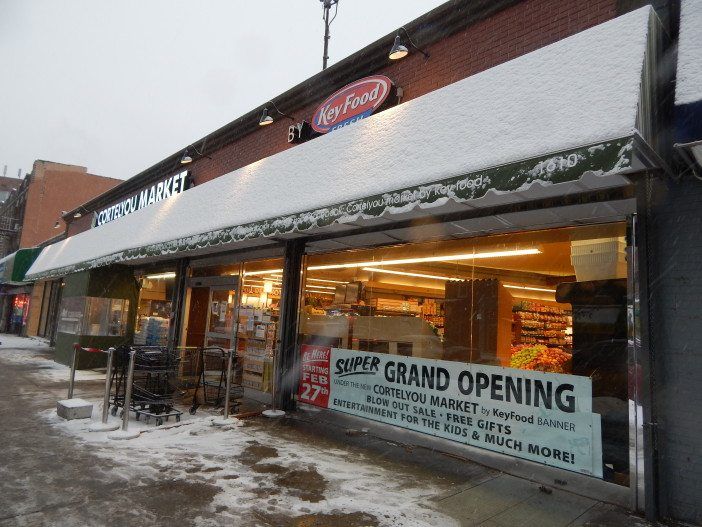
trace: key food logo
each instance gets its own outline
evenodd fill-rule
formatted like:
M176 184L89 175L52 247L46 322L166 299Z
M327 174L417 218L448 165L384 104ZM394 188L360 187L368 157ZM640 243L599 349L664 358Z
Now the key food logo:
M369 116L381 106L390 94L392 81L387 77L380 74L360 79L344 87L330 95L314 112L311 125L316 132L326 133L351 124Z

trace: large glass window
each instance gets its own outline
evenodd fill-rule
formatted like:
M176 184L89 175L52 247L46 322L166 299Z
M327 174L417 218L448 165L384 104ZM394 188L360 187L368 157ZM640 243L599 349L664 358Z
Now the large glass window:
M134 342L135 345L162 346L167 346L170 327L172 321L171 317L173 294L175 286L176 273L172 270L145 274L140 277L140 286Z
M489 379L493 398L501 403L529 400L535 409L559 405L569 411L601 415L602 434L594 430L595 467L579 470L625 484L628 480L628 459L625 224L573 228L378 248L307 256L300 323L300 341L305 350L340 348L339 357L354 351L409 358L401 368L410 368L393 376L385 370L386 381L422 387L423 367L443 367L432 359L473 365L470 378L475 380L476 391L464 375L460 393L475 395L484 379ZM578 412L563 399L557 401L556 386L577 387L577 377L587 378L579 395L588 395ZM447 414L438 409L442 419L409 428L444 427ZM520 384L506 373L490 367L507 368L534 373L516 374ZM398 366L401 361L388 357L379 363ZM368 386L371 398L385 390ZM600 427L599 417L584 428ZM571 426L566 418L552 426ZM550 385L548 374L561 374ZM412 378L411 364L419 368ZM525 452L533 446L519 443Z
M129 305L129 300L125 299L80 296L80 297L64 297L61 304L57 331L64 333L77 335L98 336L122 336L126 334Z

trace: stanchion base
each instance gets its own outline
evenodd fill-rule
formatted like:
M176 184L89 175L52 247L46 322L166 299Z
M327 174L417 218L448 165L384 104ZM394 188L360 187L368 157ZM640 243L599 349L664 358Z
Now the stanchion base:
M216 418L211 421L212 426L222 427L229 426L234 424L234 421L230 418Z
M279 418L285 416L286 412L281 410L269 409L262 412L262 415L269 418Z
M128 431L119 430L108 434L108 438L114 440L124 440L133 439L139 437L140 433L139 431Z
M118 423L103 423L101 422L90 425L89 430L91 432L105 432L114 431L119 429L121 425Z

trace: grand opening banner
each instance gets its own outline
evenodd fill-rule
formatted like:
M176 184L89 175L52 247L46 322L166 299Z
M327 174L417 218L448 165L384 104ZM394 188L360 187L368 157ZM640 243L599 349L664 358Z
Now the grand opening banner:
M301 402L336 410L467 444L602 478L602 452L600 415L592 413L592 386L590 378L577 376L447 361L416 358L318 346L302 345L301 350L301 377L298 397Z

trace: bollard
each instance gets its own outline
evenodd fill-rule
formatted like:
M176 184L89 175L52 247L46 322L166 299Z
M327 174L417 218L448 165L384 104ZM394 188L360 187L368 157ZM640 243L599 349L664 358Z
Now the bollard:
M276 408L277 387L278 375L278 366L277 355L274 351L273 358L273 371L272 394L272 408L263 411L262 415L269 418L277 418L285 416L286 412L282 410Z
M228 420L229 412L230 400L231 382L233 359L236 350L230 349L229 352L229 358L228 358L225 388L225 400L222 418L213 420L213 425L218 426L224 426L232 423Z
M104 352L108 354L106 372L105 393L104 393L102 417L101 423L92 425L89 428L90 431L98 432L103 431L112 431L116 430L121 426L117 423L108 424L109 404L109 399L111 388L112 373L113 361L115 349L111 347Z
M70 373L68 395L66 400L57 401L57 415L67 420L78 419L89 419L92 415L93 405L89 402L79 398L73 399L75 380L75 374L78 351L82 349L77 342L74 346L74 350Z
M75 378L76 363L77 359L78 351L80 348L79 344L75 343L73 347L73 355L70 372L69 385L67 399L72 399L73 397Z
M125 388L125 397L123 405L122 425L121 430L116 431L108 435L109 438L117 440L124 439L132 439L137 437L141 434L137 431L131 432L128 431L129 414L129 409L131 402L132 388L135 358L136 350L130 350L130 358L128 368L127 382Z

